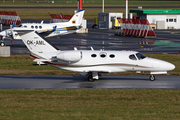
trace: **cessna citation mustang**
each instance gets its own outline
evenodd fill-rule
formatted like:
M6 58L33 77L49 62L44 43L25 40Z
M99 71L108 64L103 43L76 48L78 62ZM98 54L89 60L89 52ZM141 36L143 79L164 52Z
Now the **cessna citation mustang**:
M49 43L48 42L45 38L41 37L40 34L34 31L17 31L22 39L24 43L27 47L30 50L31 54L30 56L35 59L34 61L38 62L42 62L49 65L65 70L77 72L83 75L87 75L89 81L94 81L95 79L99 79L99 75L103 73L122 72L132 71L133 72L150 72L151 76L150 75L150 80L153 81L155 80L154 74L167 74L167 71L173 70L175 67L174 65L168 62L152 58L149 58L142 54L138 52L134 51L98 51L91 49L93 50L76 50L78 49L65 51L58 50Z
M44 33L50 31L54 31L52 32L45 37L50 37L60 35L67 34L71 33L78 32L81 27L82 23L82 21L84 14L85 10L83 9L79 9L68 22L52 23L42 23L44 22L38 23L23 23L17 27L14 27L10 29L5 30L1 32L0 31L0 35L2 38L3 39L7 37L10 37L14 39L21 39L19 35L13 30L22 30L26 29L27 30L33 30L39 32L37 33L42 33L42 32Z

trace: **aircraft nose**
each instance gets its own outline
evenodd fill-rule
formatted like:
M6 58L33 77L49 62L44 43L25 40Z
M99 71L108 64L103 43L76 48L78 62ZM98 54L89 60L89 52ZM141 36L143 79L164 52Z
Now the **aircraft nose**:
M171 70L175 69L175 65L171 64L173 63L166 62L163 64L162 65L167 71L171 71Z
M171 70L174 70L175 69L175 65L174 65L170 63L169 64L168 68Z

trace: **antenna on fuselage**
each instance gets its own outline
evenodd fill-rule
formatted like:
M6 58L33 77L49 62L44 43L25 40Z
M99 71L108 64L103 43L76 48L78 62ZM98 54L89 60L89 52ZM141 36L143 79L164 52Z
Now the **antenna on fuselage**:
M94 51L93 47L92 46L90 47L92 51Z
M74 50L78 50L75 46L74 49Z

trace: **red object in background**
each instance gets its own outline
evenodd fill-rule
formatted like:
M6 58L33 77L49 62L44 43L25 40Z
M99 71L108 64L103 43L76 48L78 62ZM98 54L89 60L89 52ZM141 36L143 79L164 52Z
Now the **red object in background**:
M82 9L82 0L79 0L79 9Z
M16 11L0 11L0 16L2 24L5 24L10 25L8 24L12 25L14 23L17 25L21 24L22 22Z

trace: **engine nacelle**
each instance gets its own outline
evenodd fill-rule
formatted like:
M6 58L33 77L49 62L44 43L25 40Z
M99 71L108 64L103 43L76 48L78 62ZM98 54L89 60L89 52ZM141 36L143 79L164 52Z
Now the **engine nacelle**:
M67 51L65 52L61 52L61 53L57 55L57 59L58 59L69 62L77 62L82 59L82 52L80 51Z

